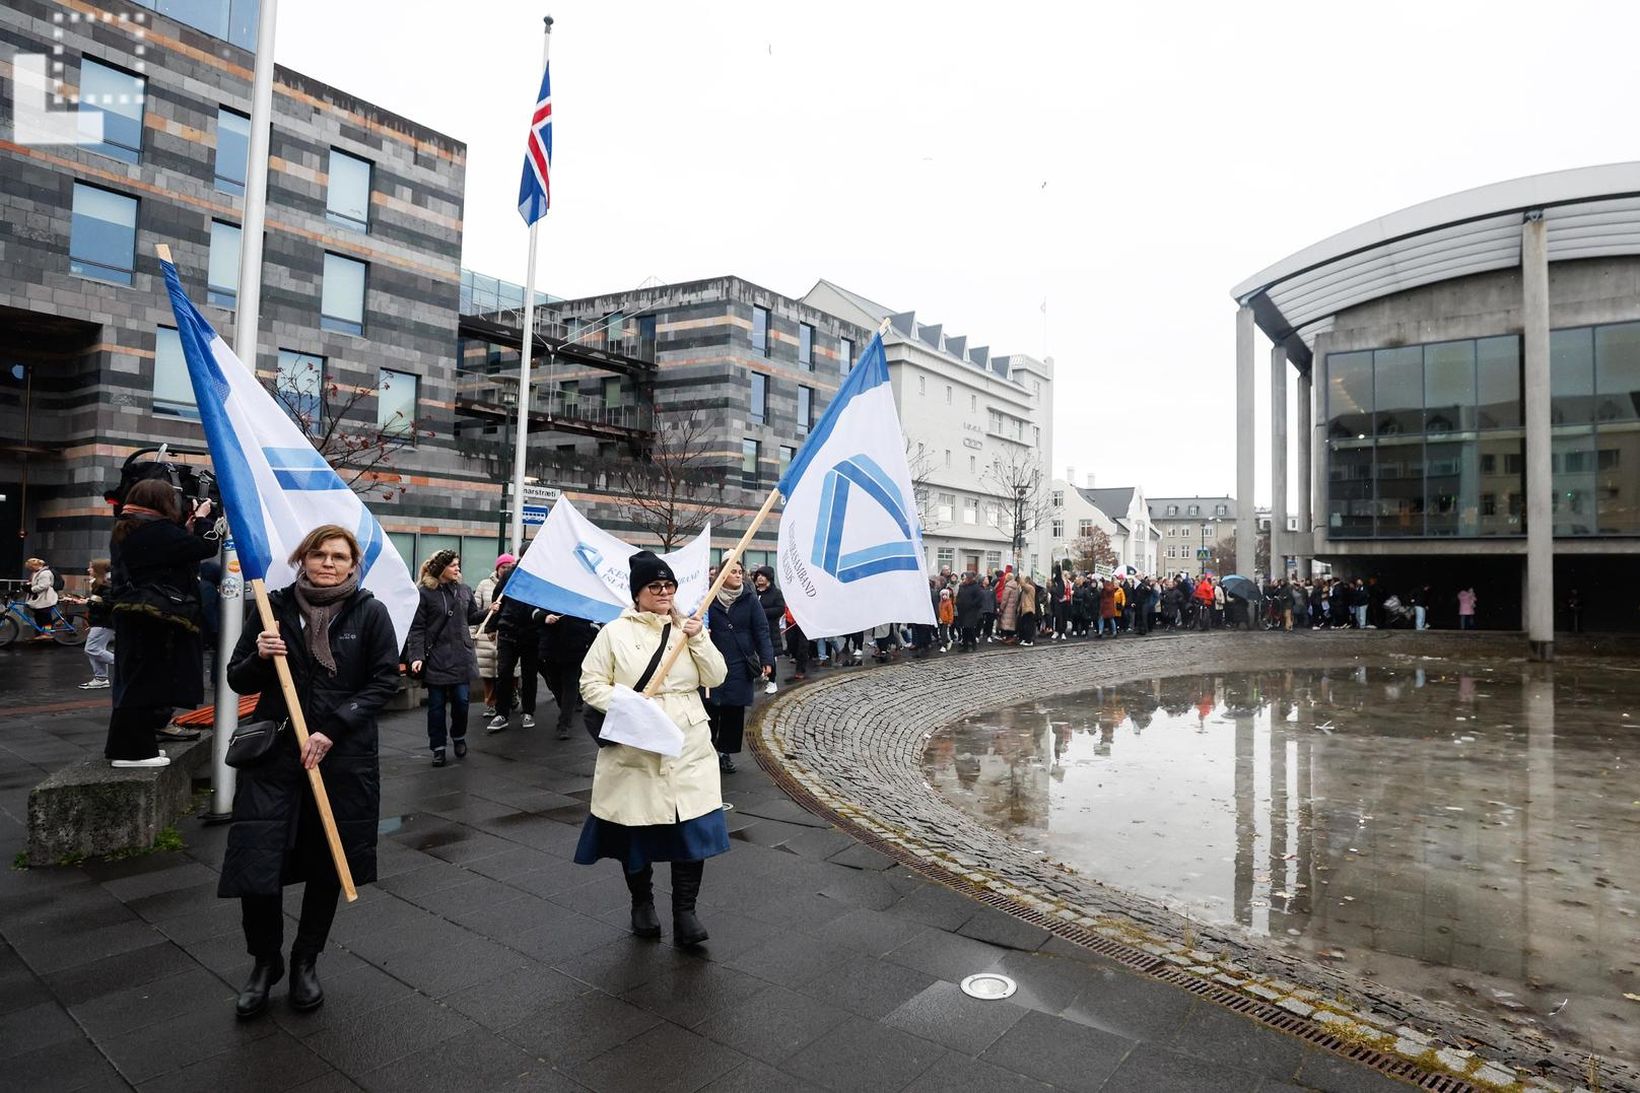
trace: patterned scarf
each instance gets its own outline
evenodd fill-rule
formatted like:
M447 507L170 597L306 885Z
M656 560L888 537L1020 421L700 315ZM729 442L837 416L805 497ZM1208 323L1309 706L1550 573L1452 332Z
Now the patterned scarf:
M298 608L306 625L306 642L310 654L334 676L337 668L329 640L329 627L347 600L359 589L359 575L357 569L345 580L336 586L320 587L312 584L305 572L300 572L292 588Z

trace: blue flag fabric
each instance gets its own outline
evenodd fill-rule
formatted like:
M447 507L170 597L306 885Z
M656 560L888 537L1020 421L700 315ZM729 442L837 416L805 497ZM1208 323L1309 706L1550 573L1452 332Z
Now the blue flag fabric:
M187 298L173 264L161 263L185 359L244 576L278 588L294 580L296 571L288 557L310 530L334 523L353 532L362 547L361 583L388 607L400 645L406 638L420 597L406 565L372 513L343 481Z

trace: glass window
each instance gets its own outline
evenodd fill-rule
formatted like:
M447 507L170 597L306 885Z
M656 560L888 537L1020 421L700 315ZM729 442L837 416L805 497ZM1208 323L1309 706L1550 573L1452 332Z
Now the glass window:
M1481 339L1476 342L1476 420L1478 428L1518 428L1521 424L1521 363L1520 340L1516 335Z
M1375 534L1388 537L1424 535L1424 444L1421 436L1407 437L1392 436L1380 440L1376 447L1377 509L1378 517ZM1421 352L1418 363L1421 371Z
M797 390L797 409L796 418L798 435L806 435L813 425L813 392L811 388L800 385Z
M617 310L606 314L601 322L604 333L605 345L611 352L624 353L625 325L625 316L621 311Z
M1053 519L1051 523L1050 533L1052 538L1061 539L1064 537L1064 521L1059 519Z
M321 310L321 328L355 334L362 334L366 280L366 264L356 260L327 252L324 259Z
M207 299L210 304L229 309L236 308L241 252L241 227L214 220L211 226L211 237L208 264Z
M970 412L977 412L977 394L970 393Z
M1594 333L1595 362L1596 420L1602 423L1617 422L1633 422L1640 419L1640 322L1598 327Z
M135 252L137 209L136 199L76 182L73 189L70 243L70 273L126 285L132 284Z
M988 571L995 571L1001 568L1001 552L998 550L986 551L985 558L985 565Z
M1552 437L1551 443L1553 535L1558 536L1581 536L1593 534L1596 527L1595 500L1597 457L1596 440L1592 429L1566 431Z
M813 346L814 326L803 322L799 327L798 363L811 371L813 367Z
M977 498L971 497L965 497L963 503L963 521L967 524L977 524L979 503Z
M778 473L783 476L794 458L796 449L792 446L782 445L778 447Z
M1085 537L1091 536L1093 529L1093 521L1090 519L1079 519L1078 524L1078 537Z
M954 493L937 493L936 502L936 519L948 523L952 521L954 517L956 499Z
M308 435L317 435L322 431L323 415L321 393L324 381L325 357L281 349L275 381L275 396L281 407Z
M751 342L753 350L761 353L766 356L770 354L770 345L769 310L755 305L752 309L752 321Z
M419 553L415 562L406 561L413 573L419 573L420 566L442 549L459 553L462 547L461 536L423 533L417 536L416 546ZM474 586L492 571L487 564L494 558L481 556L470 560L471 572L467 572L468 559L462 558L464 566L463 578Z
M1550 346L1551 423L1556 426L1591 423L1594 419L1594 360L1592 327L1550 331Z
M1425 449L1425 534L1431 536L1475 535L1479 533L1481 463L1477 442L1472 439L1438 442L1431 438Z
M418 375L381 368L379 375L378 393L377 424L384 434L391 436L401 436L412 432L417 419L419 379Z
M941 569L948 569L954 566L955 560L954 547L945 546L947 547L939 547L936 552L936 565Z
M1334 537L1370 537L1373 532L1373 441L1353 439L1332 441L1329 445L1327 520L1330 534ZM1329 356L1329 371L1334 358Z
M1363 438L1372 434L1369 425L1373 400L1372 352L1329 353L1326 358L1327 380L1328 436L1338 440Z
M161 327L157 329L153 389L153 410L154 414L198 420L199 416L195 397L179 335L176 329Z
M1374 352L1375 432L1378 436L1418 435L1423 431L1423 350L1420 345L1378 351Z
M945 390L945 401L947 405L953 405L953 387L950 385L946 385Z
M751 423L760 424L765 423L767 414L767 401L768 379L764 374L753 371L751 375L751 387L748 414L748 419Z
M327 219L332 223L363 232L368 232L372 165L367 161L335 149L331 149L329 160L329 183L327 193Z
M743 439L741 468L742 484L745 488L754 489L760 485L760 443L753 439L747 438Z
M87 139L82 146L129 163L139 162L142 147L145 89L145 79L84 57L81 63L80 83L79 124L81 135ZM100 119L101 141L93 140Z
M409 569L413 578L419 573L420 557L416 551L416 535L411 532L399 532L389 531L385 534Z
M847 338L841 338L839 342L839 364L840 374L846 376L852 369L854 362L854 345L852 340Z
M224 107L219 109L217 121L217 140L215 162L215 188L233 195L243 195L246 180L249 149L249 118Z
M1424 346L1424 431L1432 435L1471 430L1474 426L1475 408L1475 342L1466 340Z

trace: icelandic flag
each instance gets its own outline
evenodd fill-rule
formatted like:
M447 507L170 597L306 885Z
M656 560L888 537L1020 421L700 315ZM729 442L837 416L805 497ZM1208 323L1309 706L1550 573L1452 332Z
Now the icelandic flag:
M924 566L921 527L880 334L873 339L777 485L786 500L778 535L778 573L788 609L808 637L853 633L884 623L936 623Z
M631 603L628 560L638 550L590 522L564 497L560 497L519 561L504 590L504 595L546 610L605 623L612 621ZM680 612L692 614L711 586L708 579L710 526L676 551L662 555L680 582L674 602Z
M245 579L261 579L274 589L291 583L297 574L288 557L309 531L324 524L337 524L355 533L363 553L361 583L386 605L402 648L420 597L406 565L376 519L186 297L173 263L161 263L205 435Z
M533 111L528 135L519 194L519 211L527 225L532 225L546 214L550 205L550 166L552 154L552 103L550 89L550 64L544 70L537 103Z

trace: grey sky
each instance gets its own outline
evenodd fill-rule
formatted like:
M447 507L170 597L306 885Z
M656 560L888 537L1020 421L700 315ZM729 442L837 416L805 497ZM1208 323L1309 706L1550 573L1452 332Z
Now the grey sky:
M1058 366L1055 473L1068 464L1110 486L1138 483L1153 495L1233 491L1233 283L1323 236L1430 197L1523 174L1634 158L1638 6L1622 3L1351 3L1113 5L921 3L641 3L487 0L281 0L277 60L468 143L464 264L522 282L527 234L514 208L526 124L539 78L541 14L554 14L555 206L544 224L537 287L565 297L733 273L787 295L801 295L821 276L1001 352L1050 353ZM1268 442L1259 443L1259 503L1268 503ZM1267 344L1259 338L1259 398L1268 399Z

